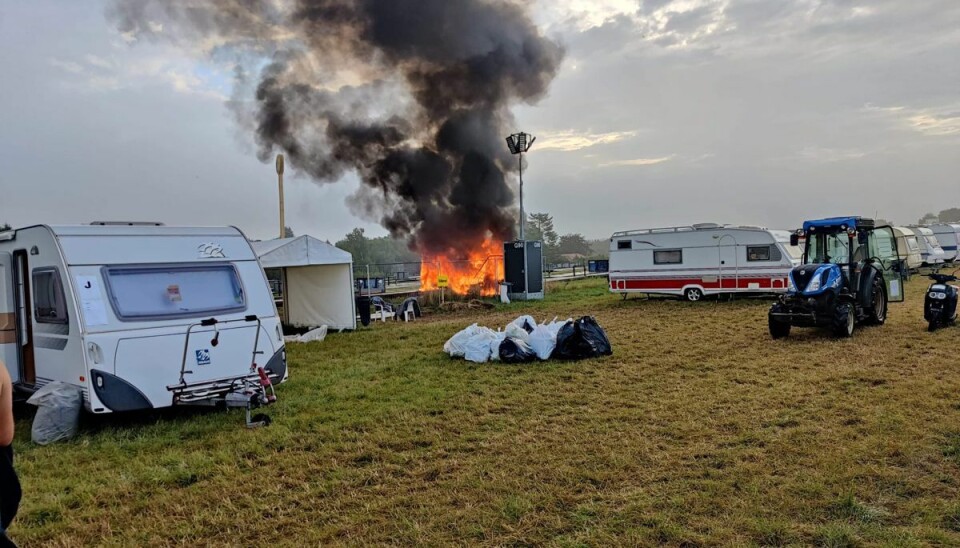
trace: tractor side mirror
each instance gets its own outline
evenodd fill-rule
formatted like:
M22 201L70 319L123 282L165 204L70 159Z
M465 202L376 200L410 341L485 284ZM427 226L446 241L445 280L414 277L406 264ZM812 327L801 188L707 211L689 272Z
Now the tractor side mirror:
M799 244L799 235L793 232L790 236L790 245L793 246L798 246Z
M869 241L869 233L866 231L859 231L858 234L858 242L862 245L867 245Z

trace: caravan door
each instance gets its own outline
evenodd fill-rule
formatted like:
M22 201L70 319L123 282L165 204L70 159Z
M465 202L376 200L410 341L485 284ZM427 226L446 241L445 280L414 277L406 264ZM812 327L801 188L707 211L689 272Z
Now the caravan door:
M719 259L719 277L721 290L737 290L739 282L739 267L737 253L738 249L731 235L723 235L718 247Z
M0 359L5 365L14 383L19 382L19 359L17 345L16 315L17 311L15 303L13 287L13 264L12 255L7 252L0 252Z

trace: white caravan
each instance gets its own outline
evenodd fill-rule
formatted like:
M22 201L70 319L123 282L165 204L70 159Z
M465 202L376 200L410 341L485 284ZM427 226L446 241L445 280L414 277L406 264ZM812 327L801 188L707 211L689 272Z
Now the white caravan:
M892 227L897 240L900 261L901 259L909 271L915 271L919 269L922 264L921 248L916 237L910 228L900 227Z
M0 354L17 388L28 393L56 380L81 388L86 409L96 413L167 407L179 404L210 404L222 402L248 408L248 425L251 402L272 402L272 385L287 379L283 335L266 278L246 237L236 228L169 227L155 224L98 223L84 226L33 226L0 233Z
M933 233L944 252L944 262L952 262L956 260L958 252L958 236L953 226L949 224L933 224L927 226Z
M698 301L705 295L728 293L780 293L786 291L788 275L793 267L800 264L802 248L790 245L790 232L747 226L726 226L709 223L688 226L634 230L614 233L610 241L609 287L611 292L624 294L635 293L680 295L691 301Z
M921 249L922 263L925 266L940 266L944 261L944 252L933 232L930 228L910 226L910 228L916 236Z

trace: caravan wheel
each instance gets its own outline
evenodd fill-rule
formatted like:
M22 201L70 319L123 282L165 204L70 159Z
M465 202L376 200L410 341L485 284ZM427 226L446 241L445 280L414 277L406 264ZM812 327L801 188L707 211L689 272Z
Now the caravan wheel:
M694 288L689 288L684 291L684 296L688 302L696 302L701 300L703 296L703 293L701 289L693 287Z

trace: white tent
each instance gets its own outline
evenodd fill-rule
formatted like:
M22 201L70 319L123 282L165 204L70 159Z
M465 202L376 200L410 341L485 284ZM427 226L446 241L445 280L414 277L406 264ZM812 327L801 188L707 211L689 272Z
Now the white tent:
M356 329L352 254L306 234L298 237L252 242L254 248L264 269L281 269L284 290L283 301L283 316L285 323L298 327L314 327L325 325L333 329Z

